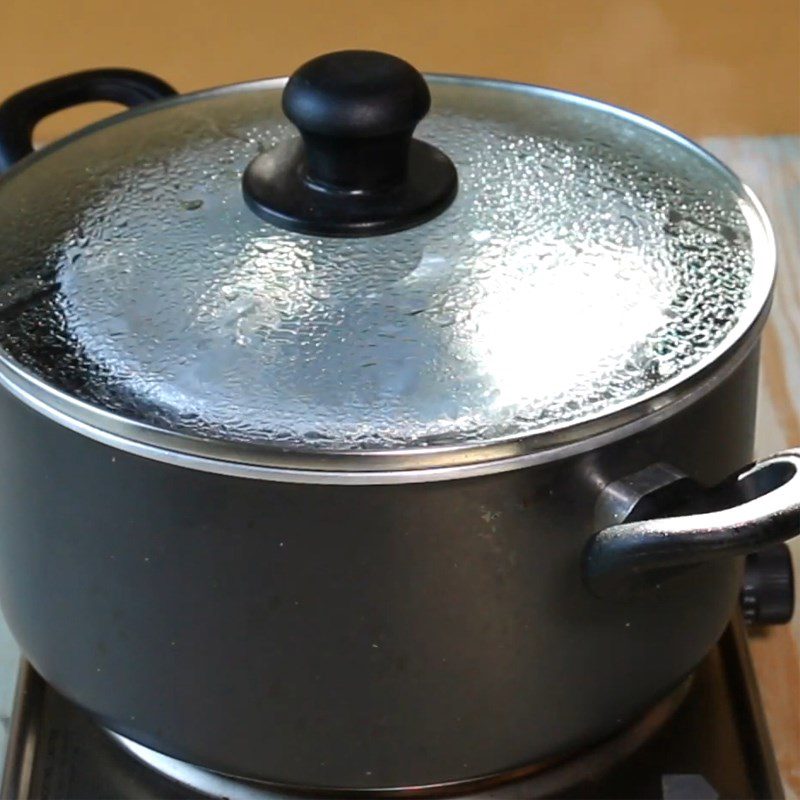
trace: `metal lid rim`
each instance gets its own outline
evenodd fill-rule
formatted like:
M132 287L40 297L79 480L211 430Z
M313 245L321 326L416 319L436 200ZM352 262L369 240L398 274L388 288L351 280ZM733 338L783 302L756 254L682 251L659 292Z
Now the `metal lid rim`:
M317 467L277 465L273 463L223 459L218 455L177 449L140 438L132 438L68 414L9 377L6 364L0 358L0 385L32 410L81 435L123 452L179 467L228 476L290 483L364 485L434 482L476 477L522 469L588 452L643 431L673 416L705 396L733 373L757 345L769 309L767 305L757 322L743 339L708 369L702 380L693 383L678 397L659 408L587 435L526 452L489 455L481 460L469 460L469 451L461 461L451 458L440 459L440 463L420 462L417 452L410 454L412 466L396 466L384 459L374 462L371 469L335 469L330 462ZM158 434L170 435L159 429L152 429ZM360 457L350 452L351 460ZM477 451L489 451L487 445ZM203 440L193 440L202 444L209 444ZM390 450L385 456L397 455ZM185 441L188 437L176 436Z

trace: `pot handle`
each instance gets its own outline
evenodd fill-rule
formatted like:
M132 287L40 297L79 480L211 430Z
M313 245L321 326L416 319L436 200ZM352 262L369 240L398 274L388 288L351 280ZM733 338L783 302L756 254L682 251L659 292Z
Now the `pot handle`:
M680 487L684 499L692 495L690 507L714 510L676 516L628 521L636 504L626 500L620 482L611 485L609 497L620 507L626 520L602 529L589 540L583 555L583 572L586 585L596 596L623 595L640 590L658 589L663 581L696 565L718 557L746 555L770 545L790 539L800 533L800 448L779 453L740 470L713 490L686 491L686 485L694 482L660 464L655 472L662 476L656 489L662 493L669 488ZM642 486L641 472L632 485ZM664 481L663 474L672 476Z
M74 73L33 85L13 95L0 104L0 174L33 151L32 135L35 125L50 114L82 103L94 101L106 101L119 103L129 108L161 98L175 95L176 91L164 81L147 73L127 69L105 68Z

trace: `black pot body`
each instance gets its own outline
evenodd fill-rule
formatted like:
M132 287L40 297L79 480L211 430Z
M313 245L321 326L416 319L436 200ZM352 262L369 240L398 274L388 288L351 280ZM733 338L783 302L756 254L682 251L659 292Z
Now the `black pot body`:
M757 354L754 350L726 380L678 413L625 438L583 454L511 472L443 482L364 486L296 484L212 474L132 455L66 429L3 391L0 406L0 599L7 619L26 656L46 679L118 732L165 753L227 773L297 786L359 788L436 784L498 773L588 745L631 721L690 671L716 641L731 614L739 588L742 560L721 557L632 599L598 599L585 588L581 572L581 551L595 530L594 507L601 486L660 460L707 484L715 483L751 459L757 380Z

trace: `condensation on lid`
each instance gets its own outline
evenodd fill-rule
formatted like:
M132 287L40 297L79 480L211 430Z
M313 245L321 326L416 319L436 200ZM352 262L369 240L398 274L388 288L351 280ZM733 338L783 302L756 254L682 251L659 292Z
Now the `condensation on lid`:
M319 451L385 451L434 445L482 445L510 438L526 438L615 412L673 386L728 349L764 306L773 280L768 231L741 183L703 152L652 123L600 104L548 90L467 79L431 78L433 109L416 134L447 152L459 171L459 194L452 206L435 220L402 233L352 240L308 237L271 227L248 210L241 196L241 173L253 156L296 134L280 112L281 82L254 84L163 102L147 113L134 112L44 154L0 183L0 344L11 359L55 389L125 418L200 438Z

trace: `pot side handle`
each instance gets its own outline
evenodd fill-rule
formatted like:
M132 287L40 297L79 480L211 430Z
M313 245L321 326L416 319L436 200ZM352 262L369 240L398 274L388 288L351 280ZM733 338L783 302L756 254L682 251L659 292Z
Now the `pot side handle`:
M41 120L53 113L85 102L100 101L116 102L131 108L141 104L177 94L175 90L163 80L147 73L127 69L105 68L74 73L33 85L13 95L0 104L0 174L33 151L32 133L35 127Z
M711 508L715 510L676 516L625 521L605 527L589 540L583 554L583 574L586 585L597 596L623 596L643 590L653 590L670 577L700 563L720 557L746 555L800 534L800 449L778 453L741 470L712 490L698 491L690 506ZM674 480L666 482L673 486L691 481L675 472ZM624 495L617 482L611 494L617 499ZM657 465L656 473L665 471L664 465ZM633 506L622 504L626 510Z

